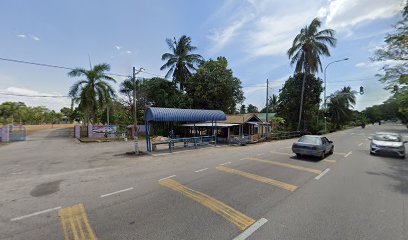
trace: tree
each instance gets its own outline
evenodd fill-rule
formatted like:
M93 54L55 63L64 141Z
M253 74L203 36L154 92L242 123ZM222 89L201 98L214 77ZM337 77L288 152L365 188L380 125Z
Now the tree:
M303 84L304 74L302 73L298 73L289 78L285 83L279 94L277 109L277 116L285 119L287 126L289 130L293 130L297 129L297 123L298 117L297 112L299 108L298 102L300 101L301 93L301 88ZM307 78L309 83L305 85L304 94L304 115L303 128L308 129L313 124L314 120L319 108L320 99L320 95L323 89L322 86L322 80L310 74Z
M318 31L321 25L321 21L316 17L309 25L302 28L300 32L293 41L292 46L287 52L288 55L291 60L290 65L296 64L295 71L297 73L303 72L304 73L302 82L299 113L297 129L299 131L303 112L304 93L306 81L306 77L318 72L319 70L322 71L322 66L320 58L321 55L326 56L330 56L330 52L327 44L333 47L336 45L336 40L334 37L334 30L330 29L326 29Z
M258 112L258 108L255 106L251 104L249 104L247 110L248 113L257 113Z
M382 74L376 74L380 81L386 84L385 89L389 90L394 93L394 98L399 107L399 114L401 119L408 119L408 46L408 1L402 11L402 19L395 26L395 32L388 34L385 38L385 45L375 52L375 56L370 60L384 63L384 66L381 68Z
M110 70L110 66L107 64L100 64L94 66L91 70L87 70L82 68L76 68L67 74L71 77L85 77L85 79L80 80L73 85L70 89L69 94L73 99L74 103L79 103L79 109L84 112L85 124L90 122L94 124L98 122L97 115L98 110L102 110L111 100L115 95L115 91L109 83L110 82L116 83L116 81L110 76L105 73Z
M273 95L269 97L268 104L268 111L270 112L274 112L272 113L276 112L278 101L278 96L274 94ZM266 113L267 111L266 107L264 107L261 111L262 113Z
M335 130L339 129L349 122L353 119L353 112L352 108L353 108L356 102L356 95L355 97L356 92L351 90L351 87L344 87L344 88L336 92L330 96L330 100L328 104L328 111L330 115L331 122L332 122Z
M246 112L246 106L245 105L241 105L239 113L241 114L245 114Z
M224 57L218 57L217 60L210 60L203 63L192 77L186 86L186 93L192 101L192 107L203 109L218 109L228 113L235 113L236 105L241 103L245 100L242 89L241 82L238 78L233 76L232 70L228 68L228 60Z
M171 53L166 53L162 55L162 60L167 62L159 70L169 69L166 75L166 79L172 75L174 83L180 85L180 89L183 90L185 85L192 74L192 72L196 70L196 65L197 65L203 62L202 56L198 54L192 54L191 52L195 51L197 48L191 45L191 38L184 35L179 38L178 42L174 37L174 40L166 39L166 43L171 51Z

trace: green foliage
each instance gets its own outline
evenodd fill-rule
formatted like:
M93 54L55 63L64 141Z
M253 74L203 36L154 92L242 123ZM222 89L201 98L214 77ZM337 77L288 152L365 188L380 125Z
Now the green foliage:
M191 38L184 35L177 40L166 39L166 43L171 51L171 53L166 53L162 55L162 60L167 62L159 70L169 69L166 75L166 79L172 75L174 83L179 84L182 91L192 74L192 72L196 70L196 65L197 65L203 62L203 58L198 54L191 54L191 52L195 51L197 48L191 45Z
M330 56L330 53L327 44L333 47L336 45L336 40L334 37L335 32L331 29L326 29L319 31L318 30L321 26L321 22L318 18L314 18L309 25L302 28L300 32L293 41L292 46L287 52L288 56L292 59L290 60L291 65L296 64L295 72L314 73L318 72L320 68L322 72L322 66L320 58L321 55L326 56Z
M21 124L50 124L59 123L63 120L64 114L60 112L56 112L47 108L43 107L27 107L24 103L20 102L3 102L0 106L0 114L2 117L2 123L5 124L9 123L14 124L18 123Z
M78 108L84 113L84 120L86 124L90 122L94 124L98 122L98 118L97 115L99 111L103 111L107 104L111 102L113 97L115 97L115 91L111 85L107 82L117 83L113 78L105 73L110 70L110 66L107 64L100 64L94 66L91 70L87 70L82 68L76 68L67 74L71 77L85 77L85 79L80 80L75 83L71 88L69 92L69 96L71 96L74 102L79 104Z
M239 112L240 114L244 114L247 113L246 110L246 106L245 105L241 105Z
M259 112L257 107L251 104L249 104L247 110L248 113L255 113Z
M268 112L276 112L277 107L278 103L278 96L274 94L273 95L269 97L268 106ZM265 106L263 109L262 107L261 113L266 113L267 111Z
M217 60L209 60L200 65L200 66L196 73L191 77L189 82L186 85L186 93L191 100L192 98L192 107L202 109L218 109L223 111L226 113L235 113L236 105L243 102L244 98L240 80L233 76L232 70L228 68L228 63L226 57L218 57Z
M297 121L298 119L299 105L303 78L304 74L302 73L298 73L289 78L285 83L282 89L280 89L278 105L277 106L277 116L284 118L286 121L288 131L289 130L296 130ZM320 95L323 89L322 86L322 79L317 78L313 75L309 74L307 77L307 81L308 83L305 87L303 114L304 114L303 129L308 129L312 125L315 120L314 116L315 116L318 110L320 101Z
M330 113L330 120L333 125L334 130L340 129L348 123L353 120L353 113L352 109L356 102L355 92L351 90L351 87L345 87L339 91L337 91L329 97L330 99L328 103L328 113Z
M388 120L399 119L403 122L407 122L407 118L405 118L404 114L401 114L401 113L398 101L394 98L390 98L390 99L383 103L384 104L376 105L367 108L362 112L367 119L367 122L373 123L382 120Z
M393 98L398 107L398 114L400 119L407 122L408 116L408 1L402 11L402 19L395 26L395 32L388 34L385 38L385 45L380 49L376 51L372 61L384 62L384 65L381 69L383 74L378 74L376 75L381 82L385 83L385 89L387 89L394 93ZM385 60L391 62L391 64L386 64ZM393 88L397 86L397 91Z

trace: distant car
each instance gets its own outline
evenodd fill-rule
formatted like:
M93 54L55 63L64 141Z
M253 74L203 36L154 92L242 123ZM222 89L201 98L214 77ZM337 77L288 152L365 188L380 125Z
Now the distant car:
M377 132L373 137L369 137L370 143L370 154L374 155L377 154L391 154L396 155L401 158L405 158L406 157L406 153L404 144L408 142L408 141L403 141L403 140L400 134L396 133L386 132Z
M334 146L333 142L329 140L325 137L312 135L303 135L297 142L293 143L292 148L292 150L296 155L299 158L303 155L319 157L321 159L322 159L328 154L332 154L334 150Z

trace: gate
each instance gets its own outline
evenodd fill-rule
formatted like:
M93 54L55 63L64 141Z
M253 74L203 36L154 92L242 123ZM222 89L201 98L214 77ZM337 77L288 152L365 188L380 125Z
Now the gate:
M21 126L10 126L9 129L9 140L10 142L21 141L25 141L26 139L26 131L25 127Z

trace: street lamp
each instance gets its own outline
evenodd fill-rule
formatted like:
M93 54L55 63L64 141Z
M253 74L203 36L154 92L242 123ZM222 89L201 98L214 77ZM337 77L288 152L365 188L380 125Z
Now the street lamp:
M326 96L326 71L329 66L334 63L345 61L349 60L349 58L343 58L345 59L336 60L331 62L327 64L324 70L324 109L325 113L327 109ZM325 132L327 132L327 118L328 117L324 116L324 122L325 128Z
M133 88L134 86L133 92L133 96L134 114L134 142L135 154L138 155L139 153L138 139L137 122L137 115L136 96L136 75L145 70L144 68L139 68L137 71L135 67L133 67L133 78L132 76L133 84Z

